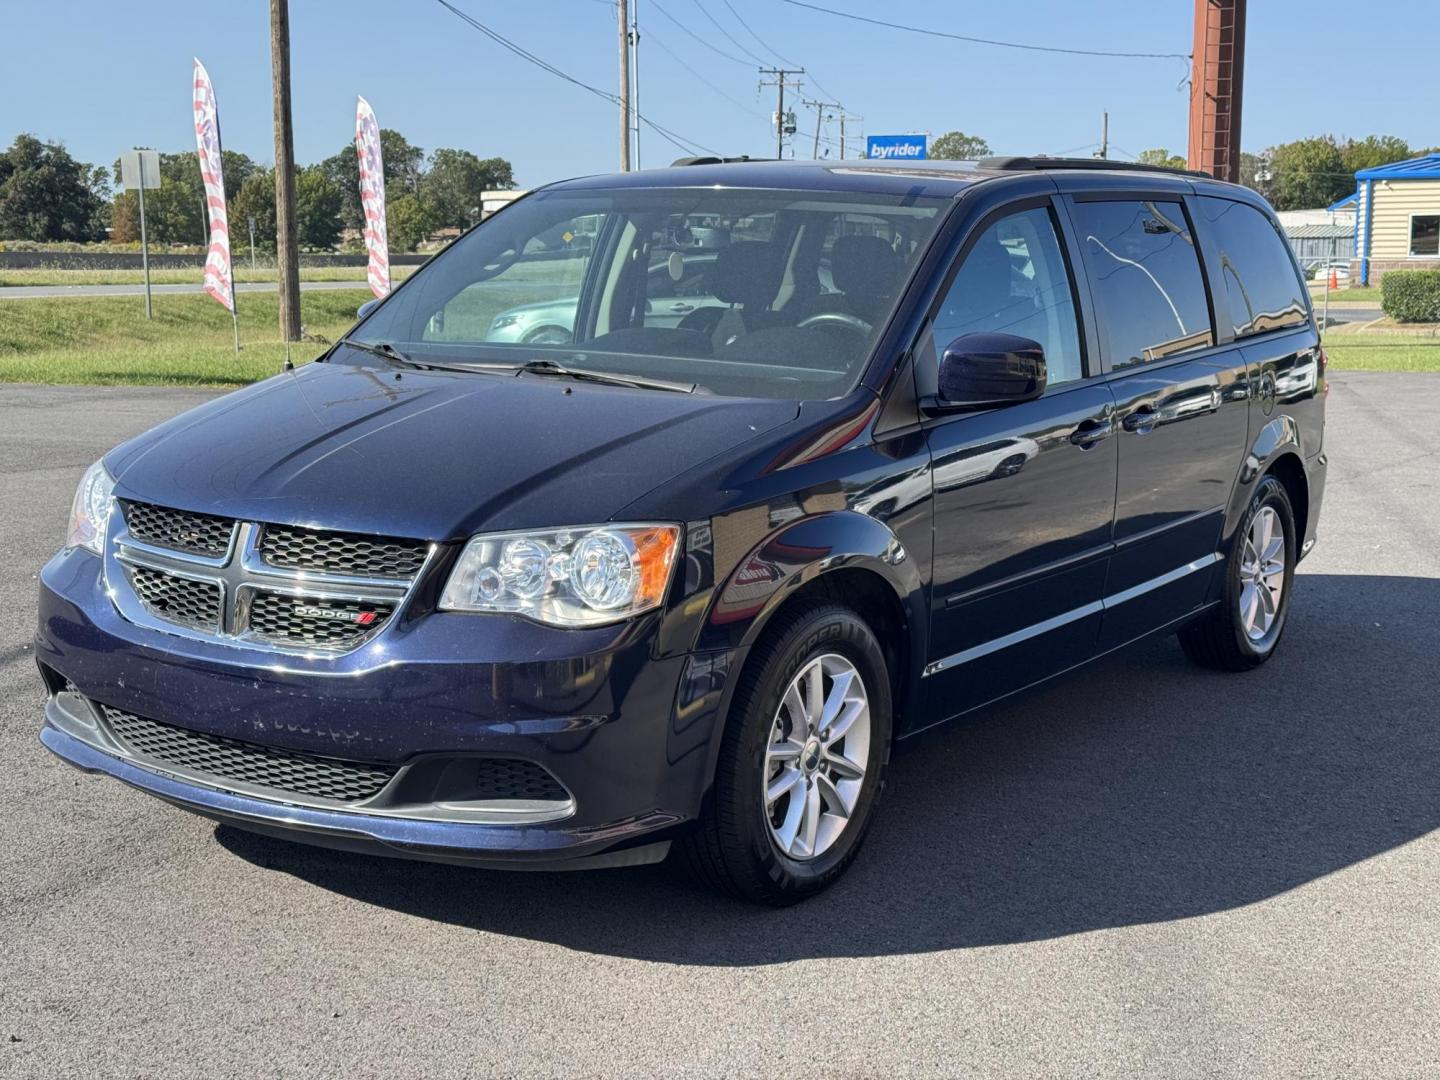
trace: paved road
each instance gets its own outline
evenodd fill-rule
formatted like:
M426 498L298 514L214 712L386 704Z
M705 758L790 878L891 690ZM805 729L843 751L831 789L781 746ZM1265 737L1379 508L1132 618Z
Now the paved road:
M728 1076L1435 1077L1440 1066L1440 618L1440 496L1436 485L1440 377L1354 374L1336 377L1327 447L1333 460L1321 544L1298 579L1295 610L1280 654L1262 673L1228 677L1188 667L1172 640L1151 643L898 758L881 818L851 876L821 899L780 913L747 908L693 889L657 869L566 875L508 875L326 853L217 828L115 784L68 771L34 741L42 702L28 647L37 569L56 545L74 481L102 449L202 397L186 391L0 388L0 752L0 1074L15 1076L723 1075Z
M1370 322L1381 318L1385 312L1378 306L1349 306L1331 305L1328 316L1330 324L1358 322ZM1315 309L1317 318L1321 316L1324 310L1321 304L1317 303Z
M15 286L0 286L0 302L12 299L37 299L61 297L104 296L143 296L145 291L143 284ZM341 289L364 289L368 287L364 280L334 282L328 281L301 281L301 291L319 291ZM152 284L152 295L177 294L200 294L203 287L198 283L190 284ZM236 292L275 292L279 286L273 282L242 282L235 286Z

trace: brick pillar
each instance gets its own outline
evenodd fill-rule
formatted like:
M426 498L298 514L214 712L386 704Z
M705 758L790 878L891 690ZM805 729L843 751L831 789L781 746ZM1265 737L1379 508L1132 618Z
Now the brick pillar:
M1195 21L1189 125L1188 166L1208 172L1219 179L1237 183L1240 179L1240 146L1246 0L1195 0Z

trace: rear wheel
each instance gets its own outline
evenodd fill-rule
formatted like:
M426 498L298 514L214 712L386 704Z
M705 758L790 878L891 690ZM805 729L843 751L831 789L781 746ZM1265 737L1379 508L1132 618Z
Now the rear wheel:
M869 627L853 611L835 604L819 603L784 612L750 655L735 696L720 752L712 798L695 832L681 843L681 853L692 873L711 886L752 901L776 905L790 904L819 892L839 877L852 861L869 826L882 785L891 732L890 680L882 651Z
M1179 640L1188 657L1200 665L1221 670L1240 671L1256 667L1271 656L1281 636L1288 612L1298 540L1292 508L1284 485L1272 475L1261 480L1237 532L1235 547L1227 564L1225 599L1197 622L1179 632Z

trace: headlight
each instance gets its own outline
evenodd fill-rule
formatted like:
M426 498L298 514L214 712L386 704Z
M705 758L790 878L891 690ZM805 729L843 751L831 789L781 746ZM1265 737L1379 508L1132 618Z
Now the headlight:
M677 553L680 530L676 525L634 524L589 526L543 531L481 535L470 539L449 578L439 603L441 610L516 613L550 625L565 627L593 626L618 621L655 608L663 601Z
M502 314L494 318L490 327L491 331L505 328L516 325L524 321L525 316L518 314Z
M108 518L113 505L113 481L101 462L97 462L88 468L81 480L73 500L65 545L66 549L82 547L98 555L102 553Z

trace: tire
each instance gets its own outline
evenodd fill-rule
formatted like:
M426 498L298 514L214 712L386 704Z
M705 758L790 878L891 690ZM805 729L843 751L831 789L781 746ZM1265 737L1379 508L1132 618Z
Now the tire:
M1268 660L1275 650L1286 623L1292 590L1298 538L1291 504L1284 484L1271 474L1261 479L1236 533L1233 549L1227 562L1223 602L1178 634L1185 655L1202 667L1226 671L1251 670ZM1248 556L1254 547L1254 529L1265 514L1283 533L1275 554L1283 558L1283 567L1276 573L1255 575L1256 561ZM1264 623L1265 596L1269 595L1273 612L1268 624ZM1280 583L1278 599L1268 588L1266 581ZM1258 619L1246 613L1255 610L1252 604L1260 604ZM1267 558L1261 567L1273 565ZM1247 594L1247 584L1256 591Z
M741 674L722 739L713 788L695 831L680 841L677 854L694 877L711 888L757 903L783 907L819 893L842 875L856 855L873 818L883 784L892 731L891 683L882 649L868 625L853 610L819 600L781 613L752 651ZM806 688L816 663L821 667L822 698L828 705L838 685L843 703L838 715L853 717L848 725L836 719L831 727L831 752L822 751L819 724L809 728L800 753L789 763L809 701ZM808 850L806 836L811 806L819 806ZM868 701L863 739L857 693ZM788 782L791 789L771 802L770 793ZM863 775L856 779L850 770L863 756ZM853 796L853 803L844 816L834 812ZM800 815L795 830L787 829L792 812ZM793 684L803 677L805 681L789 696ZM789 850L782 846L793 831Z
M521 339L522 344L570 344L573 336L570 330L560 326L544 325L533 329L524 334Z

